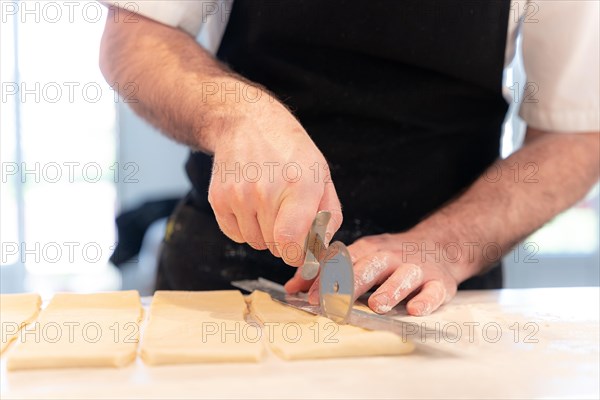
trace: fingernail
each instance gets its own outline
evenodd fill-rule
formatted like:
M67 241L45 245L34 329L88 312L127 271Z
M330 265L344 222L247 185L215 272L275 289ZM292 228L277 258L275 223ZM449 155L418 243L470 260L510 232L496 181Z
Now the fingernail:
M375 294L372 298L372 300L374 304L375 311L379 313L385 313L389 312L392 308L388 294L384 292L377 294Z

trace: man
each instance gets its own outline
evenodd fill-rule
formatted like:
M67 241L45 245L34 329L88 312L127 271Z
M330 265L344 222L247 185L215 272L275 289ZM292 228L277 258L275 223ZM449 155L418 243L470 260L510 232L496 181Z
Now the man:
M138 15L132 16L112 6L102 42L100 67L109 83L136 82L134 109L166 134L193 149L186 167L194 189L177 209L168 226L160 262L159 288L196 290L226 288L230 280L262 276L284 282L288 292L309 291L310 301L318 301L314 283L305 281L275 257L296 268L304 261L300 249L316 212L327 209L334 214L327 233L348 244L354 263L357 296L379 286L369 298L369 307L382 314L408 297L407 310L412 315L427 315L452 298L461 282L468 287L501 287L501 269L493 266L519 241L583 197L599 177L598 2L420 1L298 1L235 0L229 16L228 2L135 2ZM524 63L529 81L535 85L519 111L527 124L525 145L505 160L499 158L500 131L508 106L502 94L502 68L512 58L517 29L522 29ZM216 58L194 40L203 22L221 23L224 9L228 17L226 29L221 39Z

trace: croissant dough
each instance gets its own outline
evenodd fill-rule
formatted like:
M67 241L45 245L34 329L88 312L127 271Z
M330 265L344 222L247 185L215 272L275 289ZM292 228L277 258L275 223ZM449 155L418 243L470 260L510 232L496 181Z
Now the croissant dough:
M244 319L247 309L244 299L238 290L223 291L190 292L180 291L156 291L151 305L148 325L145 330L141 350L141 356L145 363L152 365L206 362L214 362L259 361L262 351L260 327L255 324L248 324Z
M414 349L414 344L393 333L385 331L371 331L349 325L339 325L326 318L308 313L273 301L267 293L256 291L249 296L251 314L263 323L263 335L274 353L286 360L362 356L397 355L409 353Z
M1 330L0 353L4 352L10 343L18 337L20 330L28 323L34 320L39 312L41 304L41 297L37 294L27 293L21 294L6 294L0 295L0 324Z
M126 365L135 359L137 344L139 337L139 323L143 314L139 295L137 291L121 291L91 294L62 293L55 295L48 306L41 313L37 321L25 328L21 335L20 342L8 355L7 368L11 370L21 369L75 367L118 367Z

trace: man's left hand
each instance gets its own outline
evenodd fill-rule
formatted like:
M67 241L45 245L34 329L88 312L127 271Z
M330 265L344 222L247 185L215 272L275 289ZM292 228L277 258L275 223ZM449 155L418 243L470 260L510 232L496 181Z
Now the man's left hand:
M355 299L377 285L381 285L368 299L369 307L374 311L381 314L389 311L402 301L412 296L406 306L408 313L417 316L428 315L455 296L458 284L457 280L450 272L450 265L444 265L444 259L434 252L421 250L440 248L432 242L424 240L421 235L409 232L404 233L375 235L363 237L348 247L354 266ZM314 281L304 281L298 272L285 286L287 291L293 293L309 289L309 301L313 304L318 304L318 278Z

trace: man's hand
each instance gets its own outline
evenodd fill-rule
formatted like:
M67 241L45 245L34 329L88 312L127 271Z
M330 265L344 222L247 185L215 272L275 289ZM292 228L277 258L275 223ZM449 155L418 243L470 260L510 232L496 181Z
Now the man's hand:
M213 176L210 184L208 198L222 231L233 240L239 243L246 242L255 249L263 250L268 248L275 256L280 257L289 265L300 266L304 260L303 248L306 235L317 212L324 209L332 212L332 219L326 237L330 238L340 226L342 221L341 207L333 183L313 172L320 170L328 170L325 159L300 124L283 105L263 93L258 103L243 103L232 105L221 123L214 124L221 131L215 144Z
M450 272L450 268L436 260L436 255L406 250L414 247L435 249L435 244L426 245L424 239L409 233L405 234L389 234L369 236L360 239L350 246L349 250L354 262L355 284L355 297L361 296L376 285L381 285L369 298L368 304L370 308L379 313L386 313L411 294L416 294L407 304L407 312L412 315L427 315L455 296L457 289L457 281ZM318 290L312 293L312 302L318 302Z
M414 294L407 304L408 314L420 316L429 314L453 298L456 293L458 282L451 272L454 266L444 264L431 252L413 251L417 248L436 248L435 243L427 243L422 235L410 232L399 234L386 234L363 237L348 247L354 266L354 276L355 298L359 297L376 285L381 285L369 298L369 307L378 313L386 313L403 300ZM288 291L306 290L310 286L309 303L318 304L318 279L313 282L303 281L298 274L285 285Z
M268 248L277 256L282 256L288 264L299 266L303 261L302 246L316 212L325 208L333 213L328 229L328 238L338 229L342 221L341 207L333 184L329 179L322 179L327 166L324 157L292 114L260 86L247 81L230 71L196 43L195 39L183 32L138 15L129 18L134 24L115 17L111 8L102 41L100 60L101 69L110 84L115 84L134 110L172 138L194 149L214 155L214 172L209 191L209 199L221 228L226 235L237 242L247 242L256 249ZM125 88L135 88L135 95L126 92Z
M354 262L355 284L355 297L359 296L375 285L381 285L369 299L369 305L375 312L385 313L404 299L414 295L407 303L407 313L414 315L427 315L455 296L457 284L480 273L509 253L512 247L557 214L572 205L586 194L600 176L600 136L598 132L572 134L547 132L528 128L525 146L505 160L499 160L461 195L408 231L400 234L386 234L361 238L349 247ZM309 290L309 301L314 304L318 303L318 282L305 281L297 274L284 286L289 293ZM535 175L524 179L522 174L517 176L514 170L526 166L535 167Z

